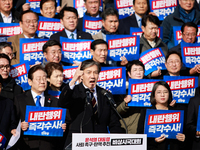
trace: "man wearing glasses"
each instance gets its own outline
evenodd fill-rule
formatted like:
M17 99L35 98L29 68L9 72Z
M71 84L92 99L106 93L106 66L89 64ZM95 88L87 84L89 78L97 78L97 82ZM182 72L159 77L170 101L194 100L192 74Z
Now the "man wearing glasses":
M35 34L37 30L38 24L38 15L34 12L30 10L28 10L23 12L22 12L19 19L20 20L19 24L20 22L20 26L22 29L23 33L21 34L10 37L9 37L7 41L10 42L12 42L13 50L13 51L15 55L15 56L12 60L11 65L12 65L20 63L19 50L19 42L20 38L29 38L34 39L32 38L37 38L36 34Z
M2 76L3 80L2 85L2 89L0 95L1 96L8 98L12 100L13 100L15 96L20 94L23 93L23 89L18 85L16 83L14 79L9 76L10 68L10 59L6 54L2 53L0 53L0 75Z
M161 26L163 26L163 42L167 44L167 45L170 50L173 46L174 48L174 41L173 26L182 26L184 23L191 22L195 23L196 25L200 25L200 13L198 9L196 8L195 7L195 0L179 0L179 5L177 6L172 14L167 16L163 21Z
M40 107L58 107L57 102L58 102L57 98L54 97L50 95L46 92L45 91L47 87L47 75L44 68L40 65L36 65L32 67L31 67L28 73L28 82L32 89L28 91L15 97L14 102L16 112L17 120L21 120L21 127L22 131L24 131L26 131L29 127L29 126L28 122L25 122L26 106L28 105ZM20 135L21 140L19 140L19 145L17 146L21 149L30 150L57 150L60 143L59 138L48 137L34 136L24 135L23 132L22 132L21 137ZM65 131L66 127L65 123L61 124L63 130Z

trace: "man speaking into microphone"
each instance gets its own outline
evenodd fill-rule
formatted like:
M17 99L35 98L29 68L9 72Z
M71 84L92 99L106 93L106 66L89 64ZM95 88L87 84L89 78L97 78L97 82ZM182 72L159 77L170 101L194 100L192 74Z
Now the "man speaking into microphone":
M71 119L71 123L68 136L65 144L66 146L70 144L72 140L72 133L108 133L107 127L109 127L110 133L121 133L122 131L118 116L114 111L107 97L102 94L103 89L96 85L101 69L101 67L99 63L92 60L86 60L81 63L75 73L72 79L61 92L58 104L61 107L69 109ZM79 83L82 79L82 82L77 85L74 84L78 81ZM112 94L108 92L107 94L112 97Z

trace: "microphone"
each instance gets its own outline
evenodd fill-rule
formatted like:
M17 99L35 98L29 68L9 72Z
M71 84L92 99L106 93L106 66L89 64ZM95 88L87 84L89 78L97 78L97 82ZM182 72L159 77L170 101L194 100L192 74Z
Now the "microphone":
M87 105L89 105L91 100L90 93L91 92L87 90L86 93L86 101Z
M102 94L107 97L107 98L111 104L115 107L117 106L115 102L111 96L109 95L107 91L103 89L101 92L101 94Z

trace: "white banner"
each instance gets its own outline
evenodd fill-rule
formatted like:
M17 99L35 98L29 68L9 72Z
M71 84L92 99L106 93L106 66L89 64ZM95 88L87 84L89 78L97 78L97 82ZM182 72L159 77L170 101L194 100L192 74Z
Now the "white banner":
M99 150L108 150L123 150L121 149L130 150L134 150L132 149L141 150L146 150L147 148L147 138L146 134L96 134L78 133L73 133L72 138L72 149L75 150L94 150L92 149Z

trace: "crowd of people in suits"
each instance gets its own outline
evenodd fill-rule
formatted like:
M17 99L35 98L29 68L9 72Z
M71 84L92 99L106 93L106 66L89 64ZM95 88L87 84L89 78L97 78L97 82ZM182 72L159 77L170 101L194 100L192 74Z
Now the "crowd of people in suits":
M16 129L20 119L21 121L21 137L11 149L30 150L59 150L71 145L72 139L72 133L108 133L108 127L110 133L125 133L126 128L123 122L119 118L105 96L101 93L103 89L97 85L98 78L102 67L115 66L126 66L127 84L129 79L163 79L163 75L172 76L199 76L200 70L200 65L197 65L192 68L186 68L183 63L181 53L181 43L197 43L198 26L200 23L200 15L199 4L194 0L178 0L179 2L173 13L169 15L162 21L149 9L150 5L148 0L133 0L133 5L134 13L128 17L119 20L119 13L114 7L114 1L105 0L103 12L99 11L100 4L100 0L84 0L84 7L87 9L84 15L102 19L102 28L98 33L93 35L83 31L83 17L79 18L78 12L73 6L73 0L62 0L60 5L57 6L56 0L40 0L40 15L29 9L30 5L24 0L0 0L0 22L7 23L19 23L22 30L22 34L9 37L7 42L0 42L0 131L7 139L7 145L11 135L16 136ZM191 149L196 150L200 148L200 131L196 131L197 125L198 110L200 103L200 91L198 87L194 97L190 99L189 104L177 104L167 83L163 81L158 81L153 87L150 99L152 105L149 109L166 110L184 110L184 132L177 134L176 139L168 139L164 136L153 138L148 138L147 143L147 149L152 150L166 150ZM30 91L24 91L9 74L11 65L20 64L20 38L32 39L39 38L36 33L38 26L39 15L49 18L58 18L65 29L52 35L42 48L44 59L42 63L31 66L28 72L28 82L31 87ZM131 27L141 28L143 32L140 39L140 45L139 54L153 48L161 48L165 56L165 64L167 71L158 69L144 77L145 69L144 64L138 60L128 61L123 55L120 62L107 61L108 49L109 45L106 41L106 35L129 35ZM42 107L58 107L67 108L65 123L61 124L64 133L63 137L49 137L25 135L22 133L29 128L29 124L25 121L26 105ZM146 108L138 107L130 107L126 105L133 99L126 91L126 95L112 95L108 90L107 92L118 104L116 108L119 113L124 119L127 126L127 130L129 134L144 134L144 127ZM64 37L70 39L86 39L95 40L91 43L90 50L92 59L81 62L67 63L62 61L62 47L60 41L60 37ZM63 82L63 66L79 66L71 81L67 84ZM182 40L178 45L174 45L173 26L181 26ZM49 94L47 90L60 91L60 95L58 99ZM162 39L157 36L160 23L163 28L163 37ZM85 102L88 92L91 99L91 103Z

